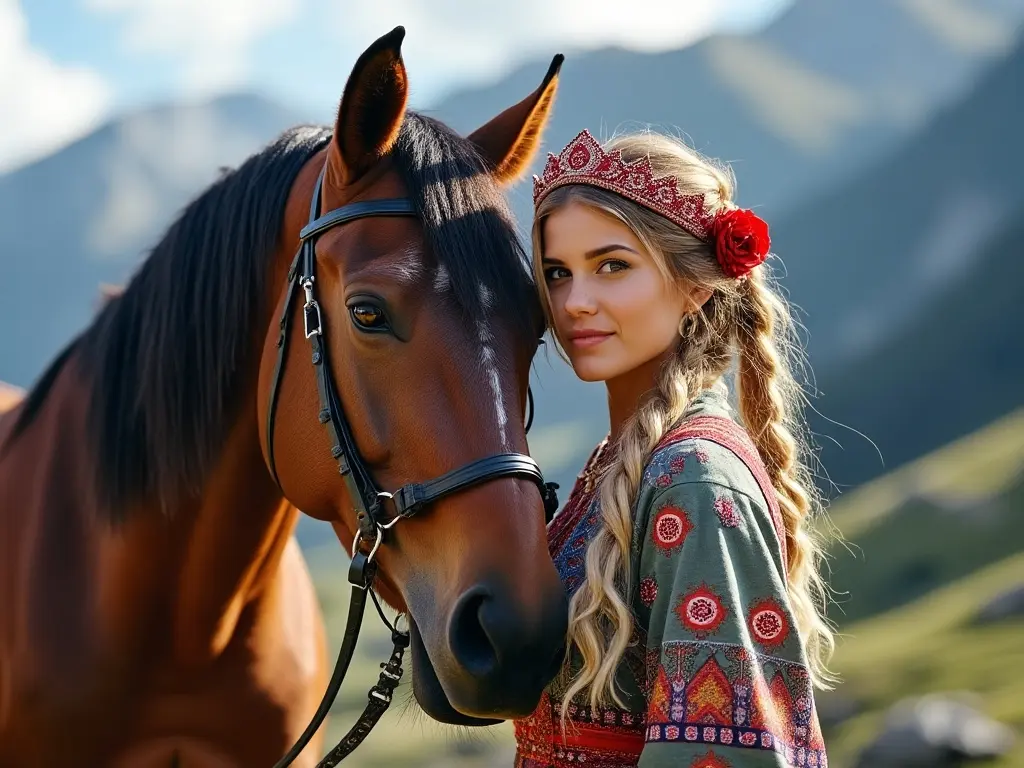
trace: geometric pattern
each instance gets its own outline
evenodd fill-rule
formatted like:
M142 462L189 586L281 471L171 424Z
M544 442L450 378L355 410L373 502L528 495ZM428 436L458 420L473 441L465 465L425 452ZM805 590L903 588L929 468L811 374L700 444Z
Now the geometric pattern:
M649 690L646 738L647 742L685 742L774 751L782 754L791 766L825 768L827 759L813 700L809 675L803 665L760 653L751 655L743 646L705 641L675 641L665 643Z

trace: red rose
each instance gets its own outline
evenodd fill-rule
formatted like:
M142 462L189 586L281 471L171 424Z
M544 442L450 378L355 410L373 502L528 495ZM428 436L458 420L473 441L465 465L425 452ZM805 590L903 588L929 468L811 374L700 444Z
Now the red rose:
M767 223L751 211L742 209L736 209L720 213L714 219L710 233L715 247L717 259L725 275L732 278L738 278L744 276L766 259L771 245Z

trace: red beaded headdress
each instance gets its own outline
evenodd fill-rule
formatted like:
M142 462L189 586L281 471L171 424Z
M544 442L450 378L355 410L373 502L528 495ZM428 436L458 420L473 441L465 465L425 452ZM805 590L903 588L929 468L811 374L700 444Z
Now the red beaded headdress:
M619 149L607 153L592 135L584 128L557 156L549 153L541 178L535 175L533 196L535 208L553 190L565 185L578 184L594 186L617 193L667 218L698 239L715 246L716 256L725 274L734 278L742 277L766 259L770 245L767 224L750 211L739 209L726 210L712 216L705 209L703 194L680 194L676 179L672 177L655 178L649 159L645 157L630 163L623 161Z

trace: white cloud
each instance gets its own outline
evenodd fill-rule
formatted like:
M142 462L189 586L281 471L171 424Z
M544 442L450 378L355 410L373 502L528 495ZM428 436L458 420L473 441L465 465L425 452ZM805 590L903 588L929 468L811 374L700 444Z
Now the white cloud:
M94 72L86 68L58 64L41 51L32 47L28 38L27 25L18 0L0 0L0 131L0 173L38 158L93 128L106 113L112 96L107 84Z
M621 2L598 2L583 0L518 0L514 2L468 2L464 0L379 0L375 2L334 4L333 25L342 41L355 52L363 50L370 42L399 24L408 30L402 53L413 75L411 84L421 103L436 96L439 90L492 80L526 57L615 45L645 52L677 48L702 38L718 26L729 3L683 3L678 0L652 0L625 5Z
M117 14L125 17L124 42L127 49L135 53L167 54L179 57L183 70L183 86L192 93L209 93L245 83L250 47L262 37L292 19L301 0L86 0L86 7L95 12Z

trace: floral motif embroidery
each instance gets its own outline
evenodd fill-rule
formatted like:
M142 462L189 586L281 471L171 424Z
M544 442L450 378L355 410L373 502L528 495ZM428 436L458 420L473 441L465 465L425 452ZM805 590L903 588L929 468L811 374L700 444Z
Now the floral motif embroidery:
M704 637L715 632L725 618L727 611L721 600L706 584L702 584L699 588L682 597L676 609L678 615L682 624L700 638Z
M731 498L723 496L715 499L714 506L723 527L738 527L740 522L740 518L735 508L734 502Z
M657 598L658 590L658 585L653 576L646 576L640 581L639 588L639 596L644 605L651 607Z
M652 524L652 534L655 545L666 555L671 555L681 549L687 535L693 530L693 526L684 510L674 505L666 504L660 507Z
M690 768L730 768L730 764L726 760L715 755L713 751L710 751L703 755L696 757L690 765Z
M757 603L749 610L748 625L754 639L761 645L769 649L774 649L784 644L789 632L789 625L785 613L779 604L774 599L768 598Z
M802 768L827 768L827 757L812 699L810 677L805 666L772 656L752 653L742 646L717 642L673 641L664 644L648 698L649 705L645 738L649 742L677 742L700 743L774 751L784 756L788 764Z
M707 463L709 459L708 453L702 448L694 448L692 442L685 443L673 443L658 450L651 459L645 471L643 481L646 485L659 489L669 486L672 482L675 476L685 471L686 463L690 457L694 457L701 464Z

